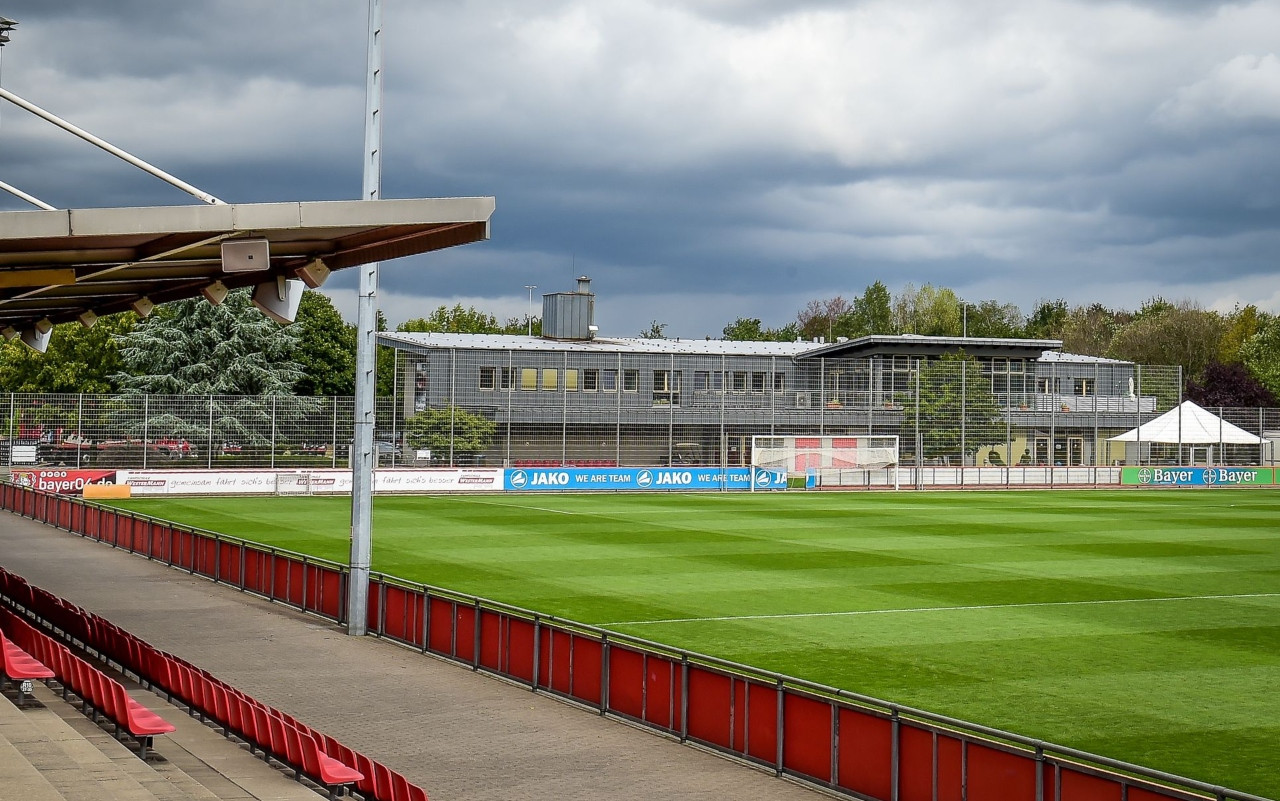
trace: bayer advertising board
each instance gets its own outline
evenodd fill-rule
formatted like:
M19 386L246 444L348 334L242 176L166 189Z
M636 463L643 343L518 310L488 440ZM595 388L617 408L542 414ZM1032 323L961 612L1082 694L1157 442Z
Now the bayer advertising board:
M1121 483L1125 485L1148 486L1247 486L1272 485L1276 482L1275 470L1271 468L1253 467L1167 467L1146 466L1122 468Z
M651 491L748 489L767 490L785 489L787 484L785 472L746 467L724 469L714 468L523 468L506 470L505 487L511 491L586 491L601 490L624 491Z

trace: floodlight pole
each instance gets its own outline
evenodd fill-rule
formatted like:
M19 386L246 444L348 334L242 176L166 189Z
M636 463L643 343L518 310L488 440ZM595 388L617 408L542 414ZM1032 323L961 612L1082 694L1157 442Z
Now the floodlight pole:
M375 460L373 449L376 403L376 335L378 262L360 266L357 314L357 339L354 426L351 456L353 474L351 539L348 596L348 635L361 636L367 633L372 517L372 488ZM377 200L380 196L381 164L381 99L382 93L381 0L369 0L366 101L364 139L363 200Z
M531 315L532 303L532 291L538 287L535 285L524 285L528 293L527 313L528 335L532 337L532 319Z

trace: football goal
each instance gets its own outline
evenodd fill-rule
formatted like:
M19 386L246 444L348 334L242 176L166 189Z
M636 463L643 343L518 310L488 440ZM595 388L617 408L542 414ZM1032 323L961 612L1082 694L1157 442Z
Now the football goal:
M312 490L311 472L307 471L276 471L275 495L312 495Z
M752 436L751 464L754 468L785 471L789 477L803 477L806 489L882 486L891 486L898 490L899 437L895 435L858 436L844 435L798 436L758 436Z

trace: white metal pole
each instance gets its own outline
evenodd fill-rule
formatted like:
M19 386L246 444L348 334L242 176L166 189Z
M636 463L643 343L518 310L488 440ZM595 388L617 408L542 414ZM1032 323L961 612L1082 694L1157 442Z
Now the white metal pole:
M5 99L133 165L196 197L206 203L213 205L226 205L221 200L121 149L30 102L0 87L0 98Z
M18 198L38 207L45 210L57 210L55 207L3 181L0 181L0 189L10 193Z
M360 266L357 315L357 353L353 442L351 451L353 476L350 566L348 593L348 634L354 636L367 634L372 516L372 490L374 461L373 444L376 395L376 334L378 262ZM380 196L381 162L381 106L382 82L381 0L369 0L366 101L364 140L363 200L377 200Z

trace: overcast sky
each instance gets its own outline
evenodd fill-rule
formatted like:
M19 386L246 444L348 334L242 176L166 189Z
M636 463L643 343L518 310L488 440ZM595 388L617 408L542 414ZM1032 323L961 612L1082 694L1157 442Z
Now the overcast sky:
M857 295L878 279L896 294L906 283L950 286L965 300L1013 302L1028 313L1041 298L1134 309L1155 295L1225 311L1247 302L1280 313L1280 0L1235 3L1078 0L539 0L385 0L384 197L496 196L489 242L383 264L378 302L393 324L457 301L503 317L525 315L528 292L572 291L577 274L591 276L602 335L634 336L656 319L674 336L714 336L739 315L782 326L810 299ZM0 60L0 85L230 202L343 199L361 194L367 10L363 0L0 0L0 14L20 21ZM0 178L60 208L187 203L190 197L0 100ZM354 319L354 270L331 278L324 290ZM0 192L0 209L29 208Z

